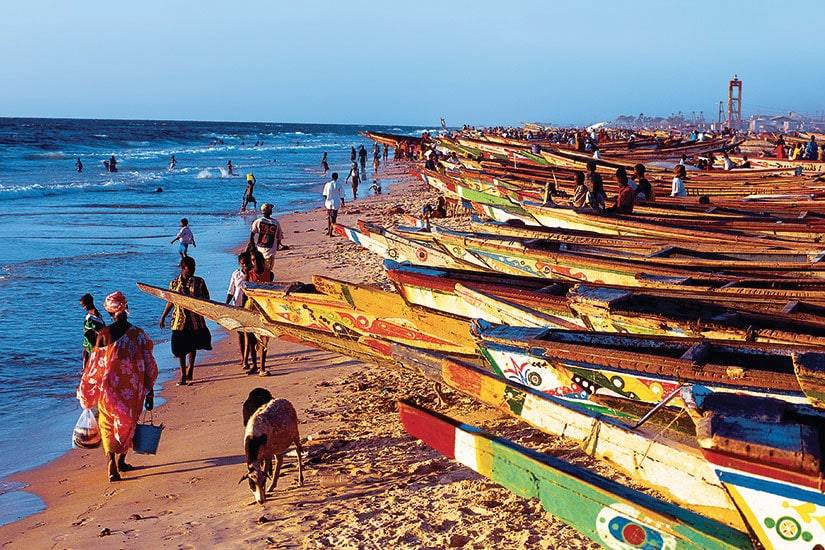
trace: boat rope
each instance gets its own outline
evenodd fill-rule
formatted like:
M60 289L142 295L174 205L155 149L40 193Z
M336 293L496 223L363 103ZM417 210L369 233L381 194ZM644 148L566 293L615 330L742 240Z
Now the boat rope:
M662 435L684 414L686 410L685 408L681 408L671 421L666 425L657 433L652 437L648 445L636 466L637 470L641 465L643 461L644 461L653 445L658 442Z

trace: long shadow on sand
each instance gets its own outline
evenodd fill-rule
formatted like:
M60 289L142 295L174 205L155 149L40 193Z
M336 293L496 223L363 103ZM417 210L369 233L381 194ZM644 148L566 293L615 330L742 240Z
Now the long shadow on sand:
M230 455L219 457L214 457L203 459L197 459L160 464L142 467L141 470L150 468L155 470L173 466L190 464L197 465L192 467L158 471L128 477L131 479L138 479L160 475L165 475L190 472L209 468L241 464L245 462L245 456L240 455Z

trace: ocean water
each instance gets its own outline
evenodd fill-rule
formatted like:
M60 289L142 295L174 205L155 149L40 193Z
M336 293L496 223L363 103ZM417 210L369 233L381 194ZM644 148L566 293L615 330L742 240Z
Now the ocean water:
M364 144L371 156L371 143L357 133L367 127L342 125L0 118L0 433L0 525L43 507L36 497L21 492L19 485L2 481L9 474L42 464L70 450L71 430L81 411L74 396L81 369L82 310L78 302L82 293L92 293L100 310L106 293L121 289L129 300L131 322L147 330L157 346L155 354L166 380L177 369L169 348L169 333L156 326L164 304L136 290L135 281L165 286L177 273L177 244L171 245L182 217L188 218L198 246L189 250L214 299L224 299L228 278L236 263L230 249L249 237L248 227L255 217L239 213L247 171L256 174L256 200L275 204L275 215L318 207L324 182L319 159L327 151L331 170L347 174L351 147ZM389 127L385 131L420 136L421 128ZM107 173L102 162L115 154L119 172ZM229 176L224 168L228 159L236 166L236 176ZM167 169L171 154L177 155L177 169ZM82 174L74 171L77 157L85 164Z

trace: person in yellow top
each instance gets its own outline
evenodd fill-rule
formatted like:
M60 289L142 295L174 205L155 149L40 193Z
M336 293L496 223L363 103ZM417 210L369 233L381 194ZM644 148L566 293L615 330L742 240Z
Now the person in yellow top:
M799 143L797 143L794 147L791 156L790 160L799 160L801 156L803 150Z
M255 198L253 194L255 183L256 185L256 179L253 173L249 172L246 176L247 186L245 190L242 205L241 211L246 211L248 204L252 203L254 206L253 210L257 210L257 203Z

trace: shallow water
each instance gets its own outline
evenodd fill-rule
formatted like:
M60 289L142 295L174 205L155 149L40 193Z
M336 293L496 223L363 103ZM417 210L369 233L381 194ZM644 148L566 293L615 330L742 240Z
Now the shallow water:
M165 286L176 274L177 246L169 243L178 231L180 217L188 218L198 246L189 252L198 261L197 274L205 278L213 298L222 301L235 260L229 249L248 238L248 225L255 217L238 214L248 171L257 177L256 199L275 204L275 215L317 207L325 180L320 171L321 154L328 151L331 170L347 174L351 145L365 144L371 157L371 143L358 135L361 126L191 122L0 119L0 271L0 477L45 463L70 449L71 430L81 411L74 396L81 368L82 310L77 302L83 293L92 292L101 311L104 295L119 289L128 295L132 323L145 328L156 343L156 357L167 379L175 368L168 345L169 332L156 327L163 303L136 290L135 281ZM43 504L14 485L0 483L0 525L35 510ZM119 172L107 173L101 163L114 153ZM395 127L386 131L418 136L420 129ZM224 165L231 159L238 175L229 176ZM170 155L176 154L177 168L167 169ZM82 174L74 170L77 157L85 164Z

